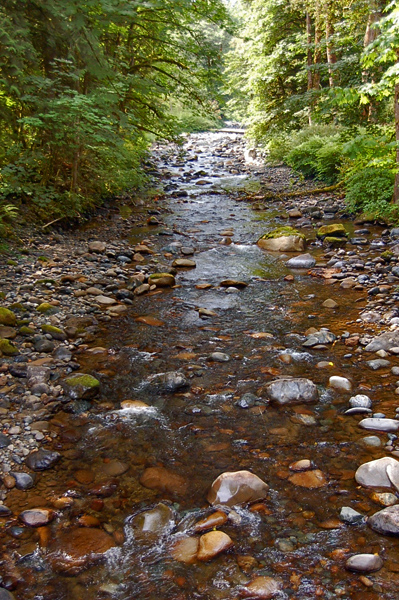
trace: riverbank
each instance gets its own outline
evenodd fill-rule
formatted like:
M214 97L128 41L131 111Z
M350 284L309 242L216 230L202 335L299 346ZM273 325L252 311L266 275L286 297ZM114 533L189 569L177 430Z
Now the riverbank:
M364 444L360 412L343 416L353 393L371 396L374 410L394 420L397 394L399 332L399 231L350 221L341 198L330 194L275 201L276 194L305 187L286 167L265 167L254 153L247 152L240 134L191 135L183 151L166 145L154 149L154 183L159 192L138 206L108 207L81 230L30 235L2 268L2 345L0 403L2 481L0 515L5 534L3 584L19 598L61 599L57 578L75 575L66 585L65 598L78 598L81 586L93 580L91 597L118 597L139 593L152 597L172 584L171 598L187 598L193 584L200 599L211 597L217 573L229 583L220 587L217 597L227 597L264 570L275 576L263 548L273 553L275 564L290 562L283 577L285 589L304 594L307 585L331 598L341 584L344 591L370 589L369 597L389 598L388 566L369 587L354 576L343 575L343 558L363 546L337 517L344 502L368 515L378 510L366 492L357 492L353 473L364 459L398 454L395 431L375 429L375 446ZM229 533L239 551L179 576L180 560L170 577L152 570L148 542L154 552L152 535L142 547L131 530L132 520L160 499L177 513L167 514L160 531L169 539L156 560L168 565L177 530L165 524L173 519L179 532L190 530L187 514L206 517L205 494L212 480L224 470L248 469L266 480L276 494L254 511L241 509L229 519ZM263 252L255 245L261 234L283 224L293 226L309 239L307 250L317 262L310 270L286 266L290 255ZM313 379L321 392L319 405L280 409L271 407L268 384L276 378L286 377ZM290 481L290 464L303 457L321 472L320 487ZM337 549L342 551L335 570L324 580L311 565ZM340 224L348 235L329 244L316 231L330 224ZM89 569L93 552L101 559L111 548L119 550L101 568ZM312 583L289 583L304 560ZM363 532L373 551L380 552L386 538ZM113 559L128 583L125 589L112 570ZM387 555L393 565L396 541L390 542ZM339 542L323 537L330 531L340 532ZM148 469L161 468L153 481L148 481ZM327 507L315 490L326 488ZM145 563L145 577L139 585L136 575ZM383 331L391 333L380 344L375 338ZM172 374L166 379L150 379L165 372ZM330 377L341 378L335 388ZM70 539L69 560L64 557ZM313 558L307 551L315 543Z

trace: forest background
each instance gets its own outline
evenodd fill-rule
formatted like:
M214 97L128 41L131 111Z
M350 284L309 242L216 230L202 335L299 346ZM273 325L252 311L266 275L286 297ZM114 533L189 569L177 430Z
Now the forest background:
M129 189L138 189L146 183L145 165L150 144L158 138L175 141L182 132L219 126L223 118L235 119L246 126L249 139L265 150L268 162L285 162L304 176L342 187L350 211L366 213L372 217L399 222L399 3L374 0L238 0L227 5L218 0L5 0L0 5L0 224L22 210L43 221L79 217L107 198Z

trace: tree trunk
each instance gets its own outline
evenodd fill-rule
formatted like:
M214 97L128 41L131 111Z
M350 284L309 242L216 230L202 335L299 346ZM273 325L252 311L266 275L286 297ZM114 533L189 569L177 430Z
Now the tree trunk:
M379 29L374 25L381 19L382 13L378 5L378 2L373 1L371 4L371 8L367 23L366 30L364 38L364 49L373 42L375 41L379 34ZM375 82L373 72L363 71L362 74L362 79L365 84L370 80L372 84ZM368 121L374 121L375 105L371 99L368 108Z
M306 12L306 22L307 44L307 89L308 91L312 90L313 86L312 69L313 64L312 49L312 26L310 13ZM308 114L309 126L313 125L312 124L312 119L311 106L309 106L309 116Z
M396 151L396 166L398 170L395 177L394 191L393 200L395 204L399 204L399 81L395 86L395 93L394 97L395 107L395 128L397 148ZM399 64L399 51L397 51L397 61Z
M313 89L318 90L320 89L320 69L319 71L322 56L321 55L321 50L320 48L322 36L321 23L320 12L320 8L317 3L317 9L315 17L315 27L314 46L315 44L314 52L313 67L314 65L313 76Z
M327 9L325 34L326 36L326 51L328 68L329 76L329 84L330 88L334 87L334 71L333 66L337 61L337 57L335 53L333 48L331 39L334 33L334 28L332 20L332 11L329 5Z

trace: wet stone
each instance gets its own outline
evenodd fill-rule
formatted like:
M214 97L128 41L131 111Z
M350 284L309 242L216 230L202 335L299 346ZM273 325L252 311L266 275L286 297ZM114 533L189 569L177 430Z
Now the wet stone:
M207 497L208 502L213 505L222 505L233 506L237 504L241 504L253 502L260 500L266 497L269 487L266 483L253 473L244 470L235 472L226 472L220 475L213 483Z
M361 523L365 521L365 516L350 507L342 507L339 516L341 521L353 525Z
M46 525L52 521L54 517L53 511L46 509L42 509L38 508L34 509L26 510L19 514L19 519L26 525L32 527L41 527Z
M328 483L322 471L318 469L314 470L296 473L288 478L290 482L297 486L298 486L310 489L314 489L326 486Z
M11 509L4 505L0 505L0 518L7 517L11 515L12 513Z
M199 542L199 548L197 556L198 560L204 561L208 561L232 547L233 543L232 539L226 534L220 531L211 531L201 536Z
M214 362L228 362L230 359L229 355L226 354L221 352L214 352L209 356L209 360L210 360Z
M26 459L25 463L31 470L36 471L41 471L49 469L53 467L60 460L61 456L58 452L51 451L43 449L39 449L38 451L31 452Z
M115 546L116 544L113 538L103 530L95 528L79 528L66 530L55 537L50 546L49 562L55 571L66 573L70 575L76 575L91 565L102 559L106 551Z
M151 510L145 511L135 516L131 522L133 528L136 536L140 537L147 536L159 536L168 534L173 528L175 524L175 520L173 510L168 506L162 503L160 503Z
M13 593L9 592L9 591L2 587L0 587L0 600L16 600L16 599Z
M389 360L381 359L373 359L375 360L367 361L367 366L373 370L378 370L382 368L386 368L390 366L390 362Z
M199 521L195 524L194 529L195 532L198 533L221 526L227 522L228 518L225 512L217 511Z
M20 490L27 490L33 487L34 485L34 480L32 476L30 474L22 472L17 472L12 471L10 474L15 480L15 487Z
M266 389L271 401L279 405L286 405L302 403L312 403L317 401L319 396L317 388L315 384L311 380L303 378L294 378L290 379L281 379L273 381L265 387Z
M258 600L270 600L279 594L283 587L283 582L279 579L266 576L258 576L244 588L240 589L240 595L245 598L252 598Z
M350 406L354 408L356 407L360 407L370 409L372 405L372 401L369 397L365 395L360 394L350 398L349 401Z
M367 523L371 528L378 533L386 535L399 535L399 505L389 507L385 508L371 516L368 520Z
M355 478L358 484L367 487L391 487L391 480L387 473L387 468L390 467L399 474L399 461L398 461L391 457L386 457L365 463L358 468L355 474Z
M0 449L3 448L5 448L11 444L11 441L9 437L0 432Z
M242 395L240 399L236 402L236 406L240 406L239 407L244 409L254 407L255 403L259 401L259 397L251 393L247 393Z
M355 572L368 573L379 571L383 565L383 561L379 555L375 554L358 554L351 557L346 561L345 566L347 570Z
M161 492L165 492L174 496L183 496L186 494L188 486L186 480L178 474L170 471L163 467L149 467L144 472L140 479L140 483L145 487Z
M172 372L154 374L147 379L145 383L146 387L155 392L168 393L172 393L184 388L188 386L187 380L183 373L177 372Z
M285 263L287 268L298 269L306 269L314 267L316 263L316 259L311 255L307 253L308 254L303 254L296 257L291 258Z
M347 378L338 376L333 376L329 378L329 386L338 391L349 391L353 388L351 383Z
M66 378L62 383L62 384L67 395L74 400L88 400L98 395L100 388L100 382L95 378L90 375L82 373L75 373L75 374Z
M199 545L199 538L187 536L177 540L174 544L171 549L171 554L174 560L187 564L191 564L196 561Z
M360 427L367 430L386 432L394 432L398 431L399 427L399 421L393 419L383 418L375 418L372 417L361 420L359 424Z

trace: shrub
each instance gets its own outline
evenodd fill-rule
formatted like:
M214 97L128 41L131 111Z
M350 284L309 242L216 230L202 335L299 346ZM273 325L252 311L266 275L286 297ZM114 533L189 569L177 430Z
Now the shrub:
M380 167L370 166L355 172L349 176L346 186L346 200L348 207L351 212L362 212L369 213L378 217L393 217L396 207L390 203L393 193L393 188L395 176L392 170Z

